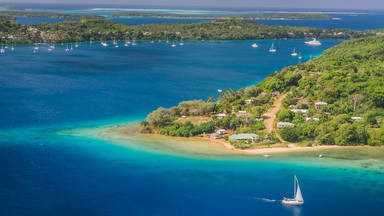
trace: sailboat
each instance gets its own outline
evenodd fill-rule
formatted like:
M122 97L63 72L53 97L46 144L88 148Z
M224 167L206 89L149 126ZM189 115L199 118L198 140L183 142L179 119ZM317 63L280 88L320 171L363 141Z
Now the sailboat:
M76 40L75 46L77 49L78 45L77 42Z
M255 43L251 45L251 47L256 48L259 46Z
M13 43L11 49L13 52L15 50L14 45Z
M66 52L70 51L68 47L68 43L65 50Z
M172 45L170 46L175 47L176 47L175 42L174 44L174 40Z
M283 197L285 198L282 201L283 204L294 205L300 205L304 203L304 202L299 185L298 179L297 178L295 174L294 179L294 198L291 199Z
M276 52L276 49L274 47L274 42L273 42L269 50L269 52Z
M292 51L291 56L298 56L297 51L296 53L295 48L294 46L293 53Z
M70 51L71 50L73 50L73 44L71 43Z
M301 53L299 53L299 57L297 58L302 59Z
M184 45L182 38L179 45L182 46Z
M137 45L134 39L133 38L132 46L136 46Z
M5 53L4 45L3 44L1 50L0 48L0 53Z

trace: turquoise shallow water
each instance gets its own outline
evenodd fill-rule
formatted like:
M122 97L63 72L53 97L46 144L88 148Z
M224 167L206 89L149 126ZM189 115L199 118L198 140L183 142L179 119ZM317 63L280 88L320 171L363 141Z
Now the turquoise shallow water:
M260 156L217 155L197 154L186 157L184 153L170 151L165 153L160 149L146 148L146 140L126 139L123 145L115 140L91 136L85 132L90 128L141 120L151 110L159 106L174 106L181 100L205 98L210 94L217 94L217 89L238 88L258 83L269 74L285 66L296 64L299 59L289 56L293 46L303 54L303 61L308 60L310 54L317 57L325 49L342 41L323 40L323 47L307 47L302 40L280 40L275 42L278 52L274 54L267 52L272 41L257 41L259 48L253 50L250 46L254 41L188 42L182 47L171 48L169 44L140 42L137 47L104 48L99 45L80 44L80 48L68 53L64 51L65 46L57 45L55 51L49 53L46 46L33 55L31 46L21 46L0 56L1 67L0 127L0 215L383 215L383 149L328 150L321 152L327 156L321 161L317 156L319 152L276 154L267 159ZM292 178L294 174L298 175L305 201L302 207L284 207L280 202L283 196L292 197Z

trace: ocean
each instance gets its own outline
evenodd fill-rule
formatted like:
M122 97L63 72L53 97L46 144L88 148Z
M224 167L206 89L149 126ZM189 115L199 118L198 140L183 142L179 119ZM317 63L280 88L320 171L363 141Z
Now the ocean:
M32 46L16 46L14 51L8 50L0 56L1 69L0 86L0 215L74 215L78 216L99 215L290 215L298 216L337 215L384 215L384 172L383 149L361 148L325 150L312 152L273 154L270 158L254 155L221 154L202 150L193 152L181 150L165 144L186 145L190 140L161 140L144 138L134 132L126 139L106 137L103 128L125 123L136 123L145 118L146 114L159 106L168 107L175 106L182 100L201 99L218 94L217 89L238 89L259 83L270 74L286 66L298 64L299 60L290 55L294 46L303 57L302 62L321 55L322 51L342 42L341 40L320 40L324 45L316 47L305 45L303 40L258 40L259 47L255 49L249 46L256 41L186 41L184 46L172 47L165 42L152 44L144 41L135 46L104 47L97 43L92 44L82 43L72 51L65 52L66 45L57 44L55 51L49 52L47 46L43 46L34 54ZM301 206L291 207L280 204L283 197L293 197L293 174L298 176L305 203ZM267 52L273 41L275 43L276 53ZM326 156L321 159L317 158L319 153Z

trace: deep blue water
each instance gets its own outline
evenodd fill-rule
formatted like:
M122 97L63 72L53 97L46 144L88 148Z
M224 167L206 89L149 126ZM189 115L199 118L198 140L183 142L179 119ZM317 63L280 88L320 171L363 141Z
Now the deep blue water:
M276 53L272 54L268 52L272 40L258 41L259 49L250 48L253 41L198 42L187 42L183 45L171 49L170 44L141 42L135 47L105 48L98 44L82 44L72 52L64 52L65 46L56 45L56 51L50 52L43 46L33 55L33 46L17 46L15 50L0 56L1 65L0 134L0 215L203 215L380 215L384 213L382 196L384 189L382 167L383 161L346 161L335 156L325 163L317 160L315 155L276 155L268 161L261 157L199 157L193 158L169 155L117 145L110 140L89 138L85 135L69 135L59 131L100 126L143 119L148 112L159 106L171 107L182 100L206 98L210 94L217 94L217 89L239 88L258 83L271 73L285 66L296 64L298 59L289 55L294 45L303 56L303 61L307 61L310 54L317 57L325 49L342 42L338 40L322 40L323 45L319 47L306 46L303 40L275 40ZM283 196L292 196L292 174L298 174L306 203L300 207L283 207L280 202ZM146 145L146 141L132 140L126 142ZM369 164L374 168L365 168Z
M185 42L185 45L172 48L170 43L159 43L151 44L147 42L140 43L135 47L124 47L122 42L119 49L112 46L105 48L98 43L92 45L86 44L80 44L79 48L69 53L64 52L66 45L57 45L55 51L47 52L47 46L42 46L36 54L32 53L33 46L24 46L16 47L15 51L7 50L6 54L0 56L3 63L0 83L2 95L0 99L0 127L6 128L62 122L85 121L98 119L113 118L119 116L143 116L158 106L172 107L182 100L197 99L205 99L211 94L217 94L217 89L240 88L258 83L271 73L289 65L294 65L298 63L299 59L289 55L294 47L303 55L303 61L307 61L311 55L316 56L320 55L323 50L341 42L340 40L323 40L323 45L319 47L305 45L303 40L275 40L276 53L267 52L273 40L258 41L259 47L255 49L250 46L254 41L194 42Z

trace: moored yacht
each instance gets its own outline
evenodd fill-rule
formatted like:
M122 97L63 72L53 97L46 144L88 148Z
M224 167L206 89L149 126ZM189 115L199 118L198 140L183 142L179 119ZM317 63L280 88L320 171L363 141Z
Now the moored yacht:
M276 52L276 49L274 47L274 42L273 42L269 50L269 52Z
M0 53L5 53L4 45L3 44L0 50Z
M255 43L251 45L251 47L256 48L259 46Z
M295 46L293 49L293 53L292 51L291 56L298 56L297 52L295 50Z
M306 41L305 44L312 45L322 45L320 41L319 41L315 38L314 37L312 41Z

